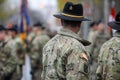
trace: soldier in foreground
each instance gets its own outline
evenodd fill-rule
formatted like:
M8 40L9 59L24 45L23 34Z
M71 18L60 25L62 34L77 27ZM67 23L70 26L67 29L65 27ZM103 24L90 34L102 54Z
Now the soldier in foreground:
M63 12L63 13L55 15L54 16L60 19L61 19L61 24L62 22L63 29L60 30L57 35L48 42L45 46L43 50L43 65L42 80L88 80L89 70L89 56L84 46L87 46L91 43L80 38L78 34L77 34L80 29L81 23L83 21L89 21L88 19L84 18L83 13L83 8L81 4L74 4L70 2L67 2L64 7Z
M12 76L14 73L17 67L17 63L16 59L12 54L11 48L12 50L11 45L13 45L13 43L10 37L8 37L7 32L7 30L4 26L0 25L0 80L13 80L12 77Z
M120 12L119 12L116 17L115 21L111 22L108 23L109 26L113 29L117 30L113 37L114 38L112 38L103 45L100 51L99 59L98 62L99 60L99 65L96 72L97 74L97 80L120 80Z
M19 36L18 33L18 26L17 25L13 25L12 27L7 30L9 30L9 34L11 37L14 43L15 44L11 45L12 50L11 48L12 54L15 58L16 56L17 62L17 68L14 73L12 77L12 80L20 80L22 76L22 66L24 65L25 59L25 48L22 41Z
M32 41L31 50L30 55L32 70L32 76L33 80L41 80L41 76L38 75L41 75L42 71L42 50L44 46L50 39L48 35L46 35L45 31L44 33L44 28L41 23L36 23L33 28L33 30L35 34L36 35Z

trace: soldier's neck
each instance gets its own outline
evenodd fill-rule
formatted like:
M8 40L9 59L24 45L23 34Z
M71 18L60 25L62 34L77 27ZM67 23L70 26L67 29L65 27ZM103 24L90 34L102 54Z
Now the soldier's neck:
M64 28L73 32L77 34L78 32L79 31L75 29L77 28L68 27L64 27Z
M35 35L40 35L41 33L41 31L39 31L35 33L37 34Z

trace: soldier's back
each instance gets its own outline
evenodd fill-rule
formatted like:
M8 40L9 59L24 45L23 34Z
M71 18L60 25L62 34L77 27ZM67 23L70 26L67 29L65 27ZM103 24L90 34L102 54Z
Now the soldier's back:
M119 74L120 70L120 63L119 65L120 61L120 37L114 37L108 41L102 46L99 57L99 65L96 73L100 75L102 75L104 80L120 80L120 75L119 77L120 73Z
M88 72L89 74L88 67L88 59L89 61L87 53L82 43L78 41L75 37L77 36L71 33L73 32L70 33L69 31L67 32L63 30L64 31L57 34L59 35L57 35L46 44L43 50L43 67L42 80L81 80L79 79L83 80L87 80Z
M19 36L17 36L13 39L14 45L12 45L12 49L13 55L16 59L17 63L17 69L15 71L13 77L12 75L12 80L20 80L22 76L22 66L24 65L25 61L25 48L21 39Z
M40 77L42 70L42 50L44 46L49 40L50 39L49 36L48 36L45 34L38 34L40 35L35 35L37 36L33 39L32 44L30 56L32 68L32 72L33 80L40 80L41 78Z

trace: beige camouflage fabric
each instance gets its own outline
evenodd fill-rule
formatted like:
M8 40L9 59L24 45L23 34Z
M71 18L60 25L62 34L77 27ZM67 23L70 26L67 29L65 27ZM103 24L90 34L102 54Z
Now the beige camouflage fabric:
M88 50L92 56L93 52L95 43L93 42L95 42L98 35L98 31L93 30L91 29L88 36L88 40L92 43L90 44L92 45L88 46Z
M44 33L39 33L41 34L35 35L37 36L33 39L31 47L31 51L30 55L32 70L33 76L33 80L40 80L40 76L42 71L42 50L45 44L50 40L49 36Z
M17 62L16 59L12 54L11 48L12 50L11 45L13 45L13 43L11 39L9 38L6 39L6 40L0 43L0 80L11 80L11 76L12 76L17 66Z
M42 80L88 80L89 74L89 55L84 47L85 44L86 46L88 42L82 39L76 34L71 31L65 29L61 29L55 37L48 42L45 46L43 50L43 65Z
M102 47L100 53L99 58L98 62L99 60L99 65L96 72L97 74L97 79L100 80L120 80L120 31L119 31L115 33L114 37L105 43Z
M30 32L27 37L27 40L30 42L32 42L35 37L36 36L34 32Z
M17 62L17 67L12 77L12 80L20 80L22 76L22 66L24 65L25 61L25 48L22 41L19 36L16 36L13 40L14 44L12 46L12 50L11 50L13 54L12 55L16 58Z
M104 35L106 34L102 33L98 33L96 37L96 39L93 46L93 52L91 53L93 56L93 60L95 60L97 62L98 57L99 53L101 47L104 43L105 42L110 38Z
M25 52L25 48L23 43L20 37L19 36L15 36L17 37L13 39L14 44L13 47L13 54L16 58L17 57L18 60L20 65L23 65L24 63Z

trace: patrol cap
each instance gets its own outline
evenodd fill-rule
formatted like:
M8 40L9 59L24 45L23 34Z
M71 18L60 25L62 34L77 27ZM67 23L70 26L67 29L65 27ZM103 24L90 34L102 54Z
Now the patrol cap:
M39 27L43 29L46 28L42 26L44 25L40 22L38 22L33 25L35 27Z
M98 24L95 22L91 22L89 25L91 28L96 25Z
M15 31L17 34L18 30L18 26L16 25L14 25L10 28L7 29L10 31Z
M6 28L2 25L0 25L0 31L5 30L6 31L8 29Z
M120 30L120 10L116 16L115 21L109 22L108 25L110 27L113 29L118 30Z
M35 27L41 27L42 25L42 23L38 22L33 25Z

